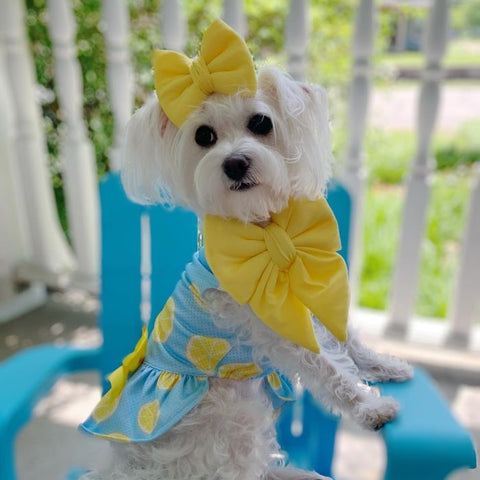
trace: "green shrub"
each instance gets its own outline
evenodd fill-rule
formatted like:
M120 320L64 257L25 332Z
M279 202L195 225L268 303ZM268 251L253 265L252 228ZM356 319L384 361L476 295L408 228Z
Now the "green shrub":
M439 138L436 145L435 154L438 169L449 169L466 166L470 165L480 160L480 120L472 120L463 125L454 136L447 137L443 139Z

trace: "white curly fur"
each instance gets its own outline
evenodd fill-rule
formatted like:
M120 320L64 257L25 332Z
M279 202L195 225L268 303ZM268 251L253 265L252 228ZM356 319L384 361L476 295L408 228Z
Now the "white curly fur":
M180 129L170 123L154 99L134 115L128 127L122 178L127 193L141 203L173 203L188 207L202 217L205 213L234 217L246 222L268 222L270 215L284 208L289 197L301 195L316 198L323 195L331 170L332 158L325 91L297 82L275 69L266 67L259 72L259 88L255 98L211 95ZM86 475L85 480L303 480L324 478L317 474L285 467L275 436L273 409L258 380L240 381L210 379L210 388L204 400L167 433L149 444L114 444L112 462L103 472ZM253 346L254 360L268 361L291 379L298 380L327 408L353 417L359 424L374 430L394 418L399 408L392 398L381 398L376 391L367 387L361 380L404 380L411 377L412 369L402 361L376 354L363 345L352 331L348 343L340 343L317 321L314 330L322 349L319 356L280 337L258 320L248 306L239 306L227 293L214 289L205 291L204 297L218 326L231 331ZM232 182L221 169L223 161L235 152L250 157L249 179L256 185L252 188L239 191L232 188ZM258 112L272 118L273 131L267 136L255 136L245 128L250 117ZM215 128L217 142L210 149L195 144L195 131L202 124Z

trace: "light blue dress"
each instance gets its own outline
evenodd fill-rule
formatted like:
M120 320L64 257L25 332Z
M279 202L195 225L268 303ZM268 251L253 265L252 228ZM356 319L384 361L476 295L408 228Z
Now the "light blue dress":
M266 362L262 364L254 363L251 348L244 339L238 337L233 331L220 329L215 323L205 304L202 295L207 289L218 288L218 282L209 267L202 248L187 266L163 310L157 317L148 342L147 354L142 364L129 378L119 397L112 399L107 392L88 419L79 427L86 432L121 442L144 442L153 440L167 431L202 400L209 387L208 377L217 377L245 381L254 378L264 378L263 384L276 409L285 401L293 401L293 389L289 380L274 369Z

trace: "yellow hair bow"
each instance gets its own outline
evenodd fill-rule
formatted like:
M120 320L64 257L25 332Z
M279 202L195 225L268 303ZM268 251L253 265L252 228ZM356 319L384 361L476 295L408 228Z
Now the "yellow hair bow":
M173 51L157 50L153 51L153 63L156 93L162 108L169 119L178 127L182 125L192 112L198 108L208 95L215 93L230 95L241 91L248 96L253 96L256 91L256 77L252 58L245 43L242 38L222 21L217 19L209 26L204 35L201 46L199 55L192 60L182 54Z
M345 341L349 302L349 292L347 268L342 258L337 252L341 247L337 224L334 216L325 199L314 201L303 199L291 199L287 208L280 213L272 215L271 223L264 228L254 224L245 224L233 219L227 219L215 216L206 216L203 224L206 258L220 285L240 304L248 303L257 316L269 327L281 336L314 352L320 351L314 332L312 321L312 313L341 341Z

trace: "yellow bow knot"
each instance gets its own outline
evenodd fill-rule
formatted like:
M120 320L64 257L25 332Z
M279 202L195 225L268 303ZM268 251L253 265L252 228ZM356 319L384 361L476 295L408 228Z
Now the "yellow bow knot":
M202 91L205 95L209 95L214 92L215 88L209 71L204 59L200 56L197 56L192 62L190 66L190 72L193 81L197 88Z
M313 201L305 199L291 199L287 208L280 213L272 215L271 223L264 228L254 224L245 224L240 221L213 216L206 216L203 224L206 258L221 287L226 291L241 305L248 303L260 320L281 336L318 354L320 350L315 336L312 319L312 313L341 341L345 341L349 302L349 292L347 268L342 258L337 252L341 247L337 224L334 216L325 199Z
M217 19L209 26L204 35L201 46L199 55L193 60L178 52L163 50L154 50L153 55L153 63L155 82L155 89L161 106L167 117L179 128L210 94L217 93L228 95L240 92L247 96L253 96L256 91L256 76L252 58L244 41L239 35L222 21Z
M280 271L287 270L293 262L296 256L296 250L292 241L284 229L275 223L271 223L265 227L264 231L266 247L274 263L279 267Z
M142 334L133 351L126 356L122 361L122 365L112 372L108 377L111 387L109 391L109 396L110 400L114 400L121 394L130 374L136 371L142 363L147 353L148 337L148 331L146 327L143 327Z

